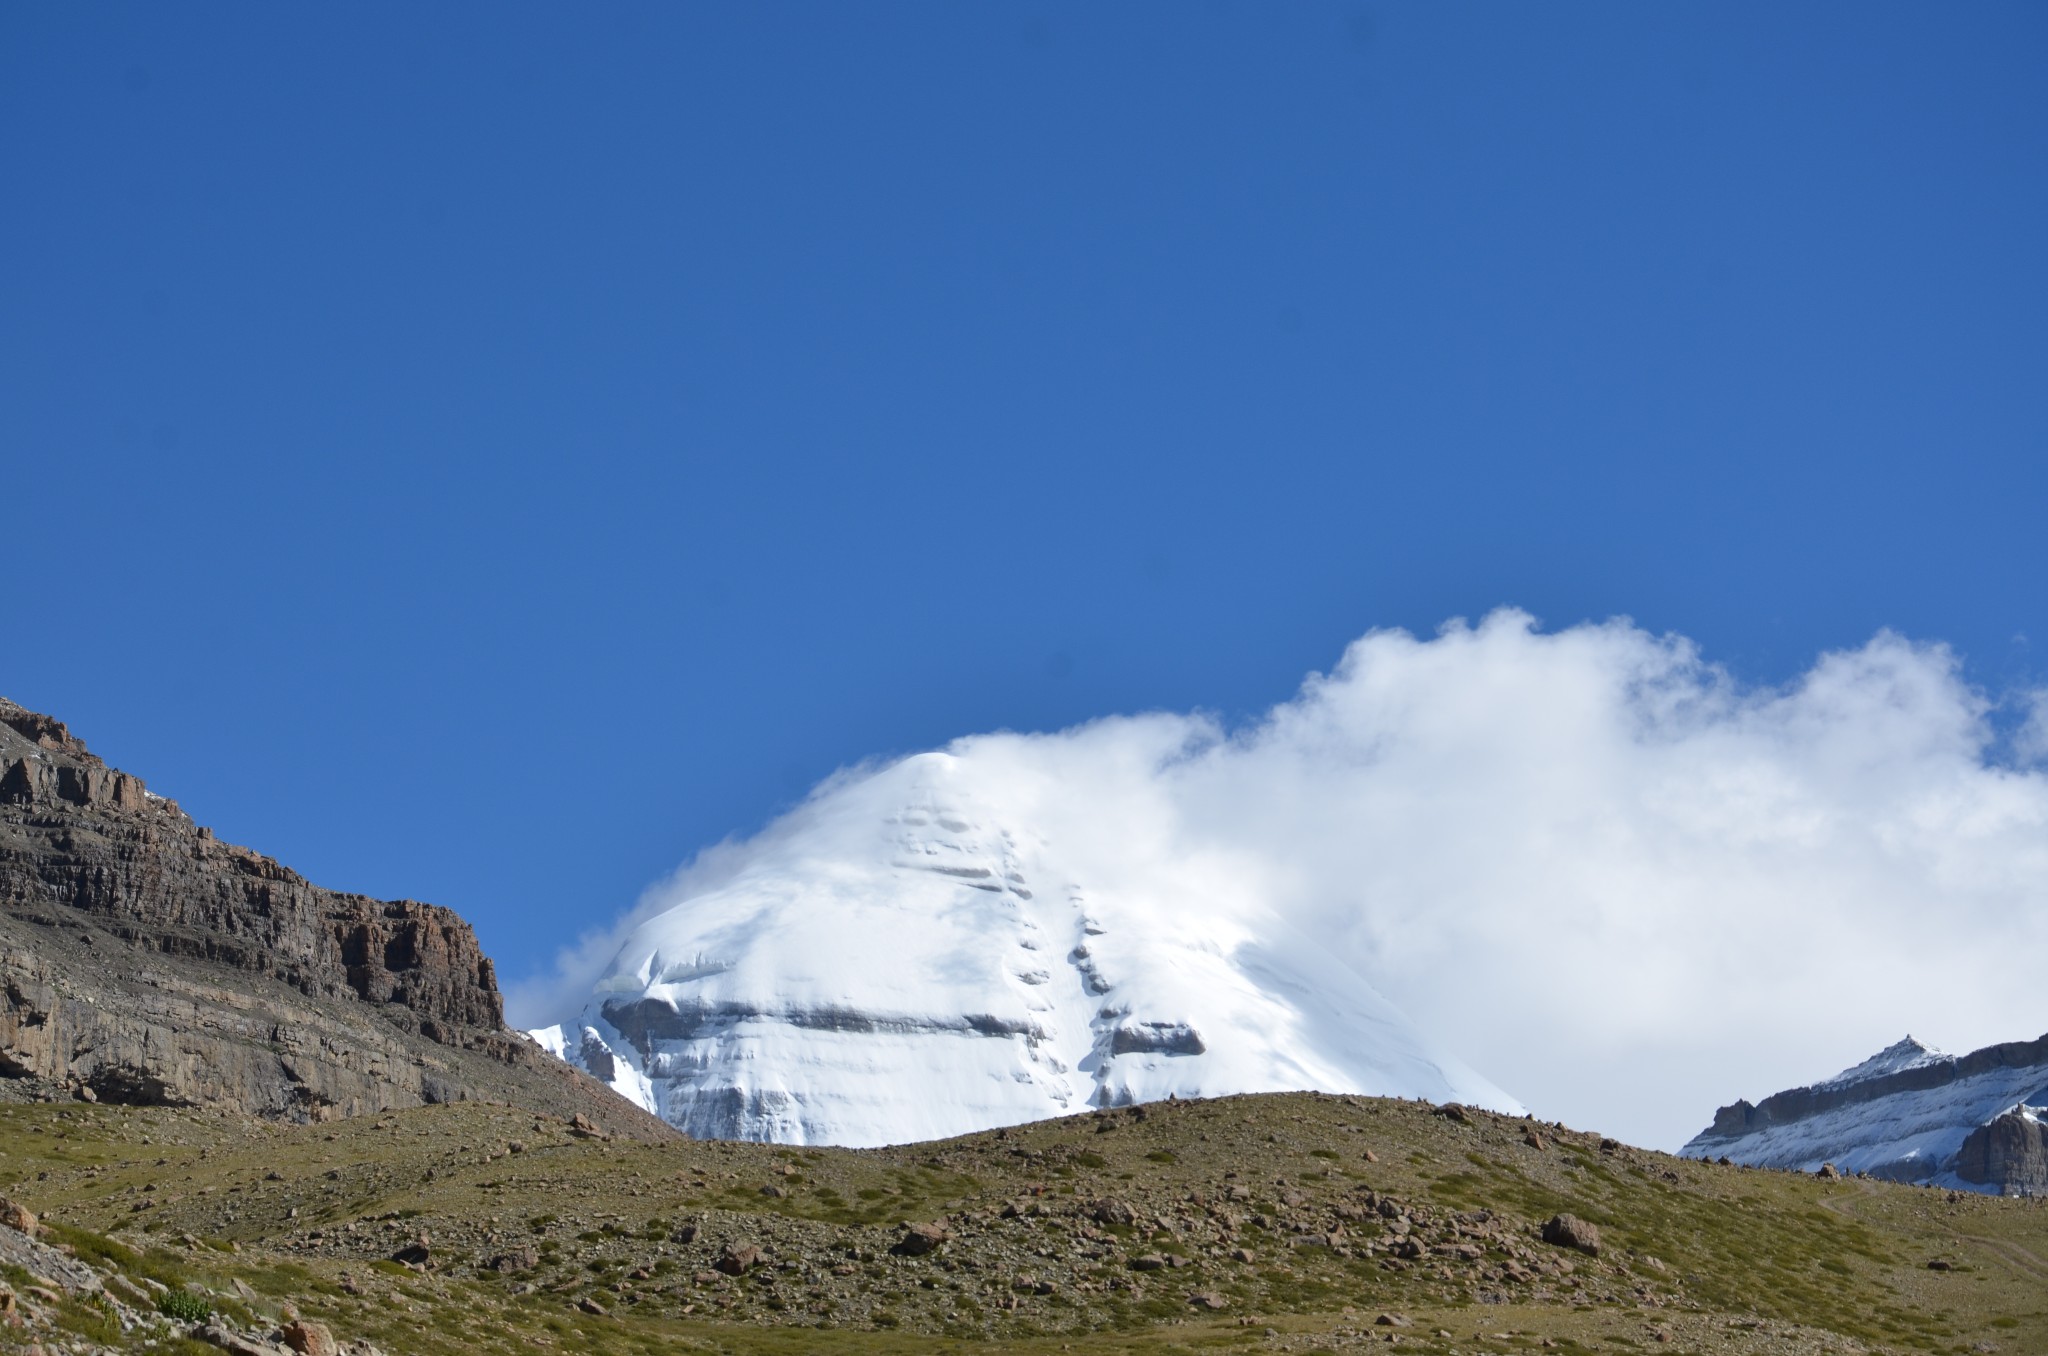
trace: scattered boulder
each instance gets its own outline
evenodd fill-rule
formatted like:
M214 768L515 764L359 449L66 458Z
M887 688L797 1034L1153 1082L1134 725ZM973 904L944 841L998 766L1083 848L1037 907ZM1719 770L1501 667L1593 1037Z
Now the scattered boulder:
M191 1337L226 1351L232 1356L293 1356L291 1348L257 1337L253 1337L216 1322L192 1329Z
M24 1206L8 1198L0 1197L0 1225L34 1237L38 1234L40 1226L37 1216Z
M1600 1235L1596 1226L1571 1214L1561 1213L1554 1216L1542 1226L1542 1236L1544 1242L1557 1246L1576 1250L1590 1256L1598 1256L1600 1249Z
M1217 1291L1193 1291L1188 1297L1188 1302L1191 1306L1210 1311L1219 1311L1229 1307L1229 1300Z
M740 1276L760 1265L765 1259L759 1247L750 1244L742 1245L728 1245L714 1266L716 1270L730 1276Z
M1525 1129L1523 1136L1523 1143L1529 1147L1539 1151L1545 1150L1546 1145L1541 1135L1533 1129Z
M1398 1328L1412 1326L1412 1321L1404 1316L1388 1312L1382 1312L1376 1316L1374 1322L1375 1326Z
M594 1298L586 1296L578 1301L577 1309L585 1314L595 1316L607 1316L608 1309Z
M1090 1211L1091 1218L1100 1224L1115 1226L1132 1226L1138 1222L1138 1211L1129 1203L1117 1197L1104 1197L1093 1202Z
M1432 1115L1462 1125L1474 1123L1476 1117L1470 1109L1458 1103L1448 1103L1433 1109Z
M1821 1180L1828 1181L1840 1180L1841 1174L1833 1164L1824 1162L1814 1176Z
M423 1234L419 1239L402 1247L390 1255L390 1260L409 1267L423 1269L430 1264L432 1256L428 1238Z
M1136 1256L1129 1259L1128 1265L1131 1270L1145 1272L1160 1270L1168 1265L1167 1259L1160 1254L1149 1253Z
M922 1256L934 1251L950 1239L950 1232L942 1222L908 1224L902 1237L892 1250L895 1254L907 1256Z
M339 1345L331 1330L321 1323L303 1319L298 1319L286 1324L279 1332L279 1336L286 1346L301 1356L339 1356Z
M531 1247L523 1247L494 1256L485 1265L490 1271L505 1274L528 1271L538 1267L540 1259L537 1251Z

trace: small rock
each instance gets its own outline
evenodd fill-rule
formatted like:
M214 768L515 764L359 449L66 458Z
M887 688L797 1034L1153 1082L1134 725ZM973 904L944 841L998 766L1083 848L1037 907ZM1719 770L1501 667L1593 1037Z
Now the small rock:
M1458 1124L1472 1124L1475 1118L1472 1112L1462 1104L1448 1103L1433 1109L1432 1114L1436 1117L1448 1120Z
M1596 1226L1573 1215L1561 1213L1552 1217L1542 1228L1543 1241L1555 1246L1571 1248L1591 1256L1598 1256L1600 1249L1600 1235Z
M1135 1207L1120 1198L1106 1197L1093 1202L1090 1211L1091 1218L1100 1224L1118 1226L1131 1226L1137 1224L1138 1216Z
M1953 1265L1950 1260L1937 1258L1927 1262L1926 1267L1929 1271L1944 1272L1952 1271Z
M1368 1149L1363 1152L1363 1161L1371 1163L1376 1163L1380 1161L1375 1153L1372 1150Z
M1824 1162L1815 1174L1818 1179L1828 1181L1839 1180L1841 1175L1833 1164Z
M1210 1311L1220 1311L1229 1307L1229 1300L1217 1291L1197 1291L1188 1295L1188 1303L1192 1306Z
M39 1232L39 1223L36 1215L24 1206L8 1198L0 1197L0 1224L33 1237Z
M193 1329L190 1336L228 1352L233 1356L290 1356L291 1349L263 1339L250 1337L218 1323L211 1323Z
M1524 1144L1539 1151L1545 1150L1546 1146L1545 1142L1539 1133L1532 1129L1524 1130L1523 1139Z
M759 1188L759 1194L766 1198L775 1199L784 1198L789 1194L783 1187L772 1184L768 1184Z
M585 1297L578 1301L577 1307L579 1311L592 1316L607 1316L608 1310L595 1299L590 1297Z
M1247 1248L1240 1247L1235 1249L1229 1254L1231 1259L1242 1264L1253 1264L1257 1260L1254 1252Z
M1160 1270L1168 1265L1167 1258L1155 1253L1136 1256L1129 1259L1128 1265L1131 1270L1146 1272Z
M499 1274L506 1274L531 1270L539 1265L539 1254L531 1246L506 1252L493 1257L485 1264L488 1269Z
M1407 1327L1412 1325L1412 1321L1404 1316L1382 1311L1374 1320L1375 1326L1388 1327Z
M950 1232L943 1223L910 1223L906 1228L903 1236L891 1251L900 1255L919 1256L931 1253L950 1239Z
M716 1270L732 1276L739 1276L759 1265L765 1260L761 1251L756 1245L729 1245L715 1264Z
M286 1324L278 1334L284 1344L302 1356L338 1356L339 1346L331 1330L321 1323L300 1319Z

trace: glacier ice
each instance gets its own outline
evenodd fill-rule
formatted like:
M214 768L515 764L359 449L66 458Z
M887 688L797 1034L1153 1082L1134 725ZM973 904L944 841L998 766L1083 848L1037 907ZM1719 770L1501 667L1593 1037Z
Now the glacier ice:
M1414 1027L1333 951L1263 907L1256 887L1224 862L1191 851L1177 870L1133 876L1117 870L1116 835L1157 826L1080 824L1063 815L1057 786L982 779L957 756L930 752L833 786L764 832L731 868L632 930L579 1015L529 1035L692 1136L857 1146L925 1140L1115 1104L1260 1091L1311 1089L1463 1101L1519 1114L1520 1105L1481 1076L1430 1047Z

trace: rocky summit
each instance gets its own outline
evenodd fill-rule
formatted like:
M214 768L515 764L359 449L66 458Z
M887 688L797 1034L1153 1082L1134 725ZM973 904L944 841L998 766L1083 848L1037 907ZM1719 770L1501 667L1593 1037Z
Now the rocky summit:
M280 1121L315 1122L431 1103L487 1100L565 1116L580 1114L627 1134L666 1137L666 1127L505 1028L493 967L467 923L447 909L409 900L385 901L323 889L258 852L222 841L134 775L109 767L59 720L0 701L0 1097L220 1108Z

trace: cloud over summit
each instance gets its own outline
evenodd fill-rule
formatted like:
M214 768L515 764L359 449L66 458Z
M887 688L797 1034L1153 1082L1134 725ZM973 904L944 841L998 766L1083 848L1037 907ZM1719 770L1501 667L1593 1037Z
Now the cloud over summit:
M2048 937L2048 776L2040 767L2042 710L2005 742L1950 651L1883 632L1861 648L1825 655L1793 684L1746 688L1684 641L1616 621L1544 634L1526 614L1506 609L1425 640L1401 631L1371 632L1259 721L1232 731L1201 715L1114 716L1058 733L966 736L947 749L988 799L1023 806L1038 829L1080 854L1100 879L1168 879L1191 869L1223 874L1267 911L1331 947L1436 1039L1544 1115L1670 1148L1700 1128L1721 1102L1827 1076L1908 1032L1956 1050L2048 1031L2048 989L2038 979ZM716 847L644 898L627 923L673 906L738 870L766 870L868 772L851 769L752 840ZM553 1020L574 1011L623 935L623 925L565 952L556 975L513 992L520 1017Z

